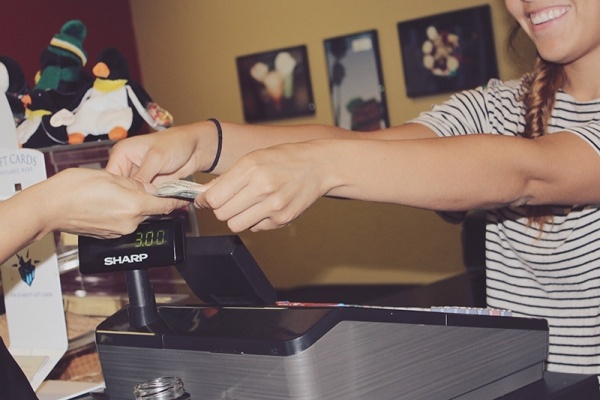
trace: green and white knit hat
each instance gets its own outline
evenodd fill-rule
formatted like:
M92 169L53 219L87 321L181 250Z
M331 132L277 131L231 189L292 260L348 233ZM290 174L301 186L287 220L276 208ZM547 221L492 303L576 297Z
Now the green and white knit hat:
M48 48L48 50L57 54L75 59L77 61L81 62L82 67L87 63L87 55L83 48L83 42L87 34L87 28L80 20L70 20L63 25L60 32L53 37Z

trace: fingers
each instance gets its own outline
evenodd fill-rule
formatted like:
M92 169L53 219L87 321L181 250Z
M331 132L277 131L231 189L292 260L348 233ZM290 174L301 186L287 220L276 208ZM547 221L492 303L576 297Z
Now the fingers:
M142 182L152 182L156 184L167 180L180 179L190 175L196 171L192 158L191 149L187 148L183 151L178 151L167 147L163 140L163 146L156 143L141 155L137 164L130 163L130 165L123 168L117 169L118 173L124 171L129 174L124 176L130 176Z
M110 157L107 164L105 168L106 171L116 175L123 176L132 176L135 172L137 170L137 166L127 161L120 159L117 157Z
M142 161L139 167L132 176L137 179L143 182L152 182L152 181L160 171L162 163L161 157L156 155L152 152L148 152L146 156Z
M273 213L265 203L259 203L254 206L242 212L227 220L227 225L232 232L241 232L247 230L254 232L277 229L284 227L292 223L295 218L288 218L284 212L279 212Z
M206 185L208 190L196 197L195 202L196 207L212 209L217 219L221 221L226 221L230 231L239 232L246 230L256 231L274 229L289 225L301 211L297 213L293 211L300 206L289 199L284 190L267 190L268 186L256 185L235 186L234 182L217 178Z
M162 152L158 137L152 134L142 136L138 136L126 139L115 144L112 149L110 155L109 160L105 169L109 172L119 176L134 177L143 182L151 182L154 177L159 173L164 162L165 156Z
M144 200L144 206L142 214L146 216L159 215L166 215L176 210L188 207L190 203L188 201L179 199L171 198L165 198L157 197L152 195L148 195Z
M167 130L133 137L117 142L113 147L105 171L121 176L132 177L142 182L160 183L167 180L180 179L190 175L197 171L202 163L198 163L198 140L195 126L185 126L178 128L171 128ZM210 123L213 130L215 125Z
M268 218L256 224L250 228L249 229L250 231L255 232L278 229L287 226L291 224L291 221L285 224L281 225L279 225L269 218Z
M134 138L129 138L129 139L116 143L111 149L108 162L105 168L105 170L113 174L123 176L133 176L137 170L137 166L140 164L140 160L135 160L132 158L137 157L137 151L132 151L136 147Z
M240 232L250 228L265 218L268 212L264 203L258 202L255 197L247 195L243 191L238 194L234 195L231 199L222 206L217 208L212 208L217 220L226 221L229 228L234 232Z
M226 204L233 198L246 186L245 182L238 180L227 179L228 175L224 175L219 177L218 177L209 182L204 184L204 192L199 195L195 198L195 205L201 208L205 208L216 209L221 207ZM224 181L226 182L223 184L219 184ZM231 176L231 172L227 173Z
M225 174L215 179L204 185L206 190L195 198L194 205L199 208L205 208L212 209L217 219L223 221L228 221L229 228L234 232L239 232L244 230L255 224L255 218L252 214L247 212L240 216L241 213L253 207L257 202L250 192L244 180L241 180L239 176L234 180L235 170L230 170Z
M239 160L226 172L206 185L206 191L195 198L195 206L212 209L217 219L223 221L227 221L228 227L234 232L240 232L248 229L255 231L273 229L288 225L308 207L316 198L312 185L304 184L305 176L304 168L294 169L290 168L282 173L281 158L289 159L288 155L270 152L268 156L273 159L264 160L257 157L257 152Z
M247 178L244 172L240 173L240 168L234 168L204 185L206 190L201 194L195 198L194 204L200 208L208 208L213 210L218 219L223 221L228 220L257 203L259 194L254 188L258 185L248 186Z
M177 209L185 208L189 205L189 201L173 198L158 197L154 195L156 188L153 184L141 181L136 178L127 178L115 177L126 189L135 191L140 198L139 202L140 214L145 216L152 215L161 215L168 214Z

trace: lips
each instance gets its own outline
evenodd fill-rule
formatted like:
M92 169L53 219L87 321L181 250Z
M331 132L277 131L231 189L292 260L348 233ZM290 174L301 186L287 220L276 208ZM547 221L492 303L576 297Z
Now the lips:
M556 7L536 12L530 14L529 17L531 21L534 25L538 25L557 19L565 14L569 11L570 7L566 6L562 7Z

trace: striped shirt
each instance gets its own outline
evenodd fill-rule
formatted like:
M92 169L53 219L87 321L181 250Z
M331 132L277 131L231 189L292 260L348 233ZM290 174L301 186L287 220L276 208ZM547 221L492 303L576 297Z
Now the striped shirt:
M542 231L536 225L529 227L524 208L507 207L487 211L486 244L487 298L488 307L511 310L516 316L547 318L550 329L550 342L547 369L551 371L600 375L600 205L583 205L567 211L562 208L554 208L552 222L545 224ZM524 107L518 99L523 90L521 81L502 82L492 79L487 86L453 95L447 102L435 106L412 121L426 125L440 136L448 136L479 133L489 133L513 136L524 130ZM559 91L549 126L549 133L567 130L579 136L600 153L600 100L582 103L576 101L566 93Z

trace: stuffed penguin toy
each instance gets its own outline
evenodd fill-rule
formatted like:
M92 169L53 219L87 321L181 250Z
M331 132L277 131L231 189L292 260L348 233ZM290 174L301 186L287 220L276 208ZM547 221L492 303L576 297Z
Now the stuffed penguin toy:
M80 20L72 20L65 23L61 28L60 32L53 36L48 47L43 50L40 59L41 70L36 74L34 90L56 91L60 96L55 96L57 110L64 108L70 109L80 101L81 95L87 91L92 83L93 79L83 67L87 64L87 55L83 47L83 42L87 34L87 27Z
M4 56L0 56L0 91L6 95L0 97L0 149L15 149L19 148L16 126L23 120L25 108L20 98L28 94L29 88L25 80L23 71L18 63L10 57Z
M17 128L18 140L22 147L35 149L59 145L64 145L68 144L68 136L63 122L53 124L57 117L62 115L61 111L54 113L52 111L60 101L58 92L34 89L29 95L24 96L23 101L26 106L26 118ZM66 116L71 120L70 116Z
M87 55L82 45L87 33L85 25L80 20L72 20L65 23L61 28L60 32L54 35L48 47L43 50L40 61L41 67L35 78L35 85L29 96L24 96L23 101L26 106L25 119L17 128L19 143L26 148L37 148L68 144L67 136L64 119L52 118L60 111L59 117L63 115L62 109L71 110L79 103L82 96L91 86L93 80L89 74L83 70L87 60ZM67 116L67 120L72 121L71 117Z
M119 140L138 134L145 121L156 130L164 129L172 124L172 118L169 113L157 106L142 86L130 80L129 68L126 59L117 48L106 48L99 55L93 68L93 73L96 78L91 89L86 93L78 107L73 111L74 121L66 126L70 144L106 139Z
M9 74L5 65L0 62L0 89L5 95L0 96L0 149L18 149L18 143L15 124L11 108L6 95L9 84Z
M3 64L7 71L8 75L8 87L6 91L6 96L12 112L15 124L15 126L19 125L25 117L25 107L22 101L23 97L30 93L30 88L25 78L25 75L19 63L15 60L7 56L0 56L0 63Z

